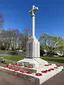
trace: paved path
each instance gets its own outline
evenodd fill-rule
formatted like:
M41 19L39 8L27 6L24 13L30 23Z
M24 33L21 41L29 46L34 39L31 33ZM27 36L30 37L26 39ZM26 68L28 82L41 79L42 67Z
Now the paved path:
M22 79L16 76L14 76L4 73L0 71L0 85L34 85L34 84L28 81ZM55 76L51 78L42 84L43 85L64 85L64 71L61 72ZM62 65L64 66L64 64L59 64Z

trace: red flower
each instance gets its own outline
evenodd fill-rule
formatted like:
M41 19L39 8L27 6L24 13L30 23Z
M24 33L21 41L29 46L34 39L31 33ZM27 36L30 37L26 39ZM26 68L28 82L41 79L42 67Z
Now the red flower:
M25 66L23 67L27 67L29 66Z
M47 70L43 70L42 73L47 73Z
M50 63L49 64L45 64L45 66L49 66L53 64Z
M19 71L19 69L15 68L14 69L15 71Z
M12 68L12 70L15 70L15 68Z
M8 68L8 65L6 65L2 67L7 68Z
M50 68L50 70L54 70L54 68Z
M7 67L10 69L12 69L12 67Z
M19 70L20 72L25 73L25 71L23 70Z
M56 67L58 66L54 67L56 69L59 67Z
M34 68L32 66L28 66L28 68Z
M17 63L13 64L10 65L17 66Z
M49 66L49 64L45 64L45 66Z
M36 73L36 76L42 76L42 74L40 73Z
M50 69L47 70L48 72L52 70Z
M11 68L12 70L16 71L20 70L16 68Z
M16 66L21 66L21 64L16 64Z
M23 67L29 68L33 68L33 66L25 66Z
M25 72L28 74L32 74L32 72L30 71Z

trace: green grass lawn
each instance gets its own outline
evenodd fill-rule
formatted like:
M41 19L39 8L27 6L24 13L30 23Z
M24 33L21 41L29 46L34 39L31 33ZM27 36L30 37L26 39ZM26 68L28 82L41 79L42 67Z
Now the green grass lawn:
M15 55L17 56L13 55L15 56L0 56L0 57L4 57L2 58L9 60L16 61L20 60L24 58L23 56L19 56Z
M41 58L48 61L52 61L64 63L64 57L45 57L41 56ZM4 57L2 58L9 60L16 61L20 60L24 58L23 56L19 56L15 55L17 56L14 55L12 56L0 56L0 57Z

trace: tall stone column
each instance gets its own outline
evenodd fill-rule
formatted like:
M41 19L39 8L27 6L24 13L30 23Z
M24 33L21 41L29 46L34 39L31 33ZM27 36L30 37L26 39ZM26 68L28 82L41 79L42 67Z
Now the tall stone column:
M32 15L32 37L36 36L35 35L35 15Z
M32 8L33 9L28 12L31 14L32 20L32 37L36 36L35 35L35 13L38 9L38 7L35 7L33 4Z

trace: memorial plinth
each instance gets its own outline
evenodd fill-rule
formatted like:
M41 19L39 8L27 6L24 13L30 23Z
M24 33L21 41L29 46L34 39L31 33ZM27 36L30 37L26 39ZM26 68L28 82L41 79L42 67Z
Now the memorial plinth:
M44 60L40 58L40 44L38 40L36 39L35 34L35 13L38 9L38 7L35 7L33 4L32 8L33 9L28 12L31 14L32 18L32 35L28 40L26 46L26 57L23 59L18 61L17 64L10 64L6 66L0 67L0 70L4 72L6 72L13 75L16 75L24 79L28 80L33 83L37 85L39 85L46 81L47 80L55 75L61 71L62 71L63 67L61 66L59 66L55 64L51 64Z
M38 9L38 7L36 7L33 5L31 10L28 12L31 14L32 20L32 35L28 40L26 46L26 57L22 60L18 61L18 64L20 64L27 67L31 66L32 68L31 67L32 73L36 74L34 75L30 75L33 76L36 81L38 78L38 80L37 84L41 84L42 83L48 79L55 75L61 71L63 67L61 65L58 69L57 67L58 66L54 64L50 64L46 61L40 58L40 44L38 40L36 39L35 34L35 13ZM26 69L29 71L30 71L30 68ZM29 75L28 76L29 78Z
M22 60L21 60L17 62L23 65L28 65L26 66L30 65L34 67L32 68L39 67L39 68L45 65L46 64L48 64L48 62L44 60L43 61L40 57L40 42L36 39L35 34L35 13L38 9L38 7L36 7L33 5L31 10L28 12L31 14L32 20L32 34L30 38L28 40L26 46L26 57Z
M34 68L39 67L39 68L45 65L46 64L48 64L48 62L44 60L43 61L40 57L40 44L36 38L34 37L32 37L28 39L26 47L26 57L22 60L18 61L19 64L26 65L26 66L30 65Z

